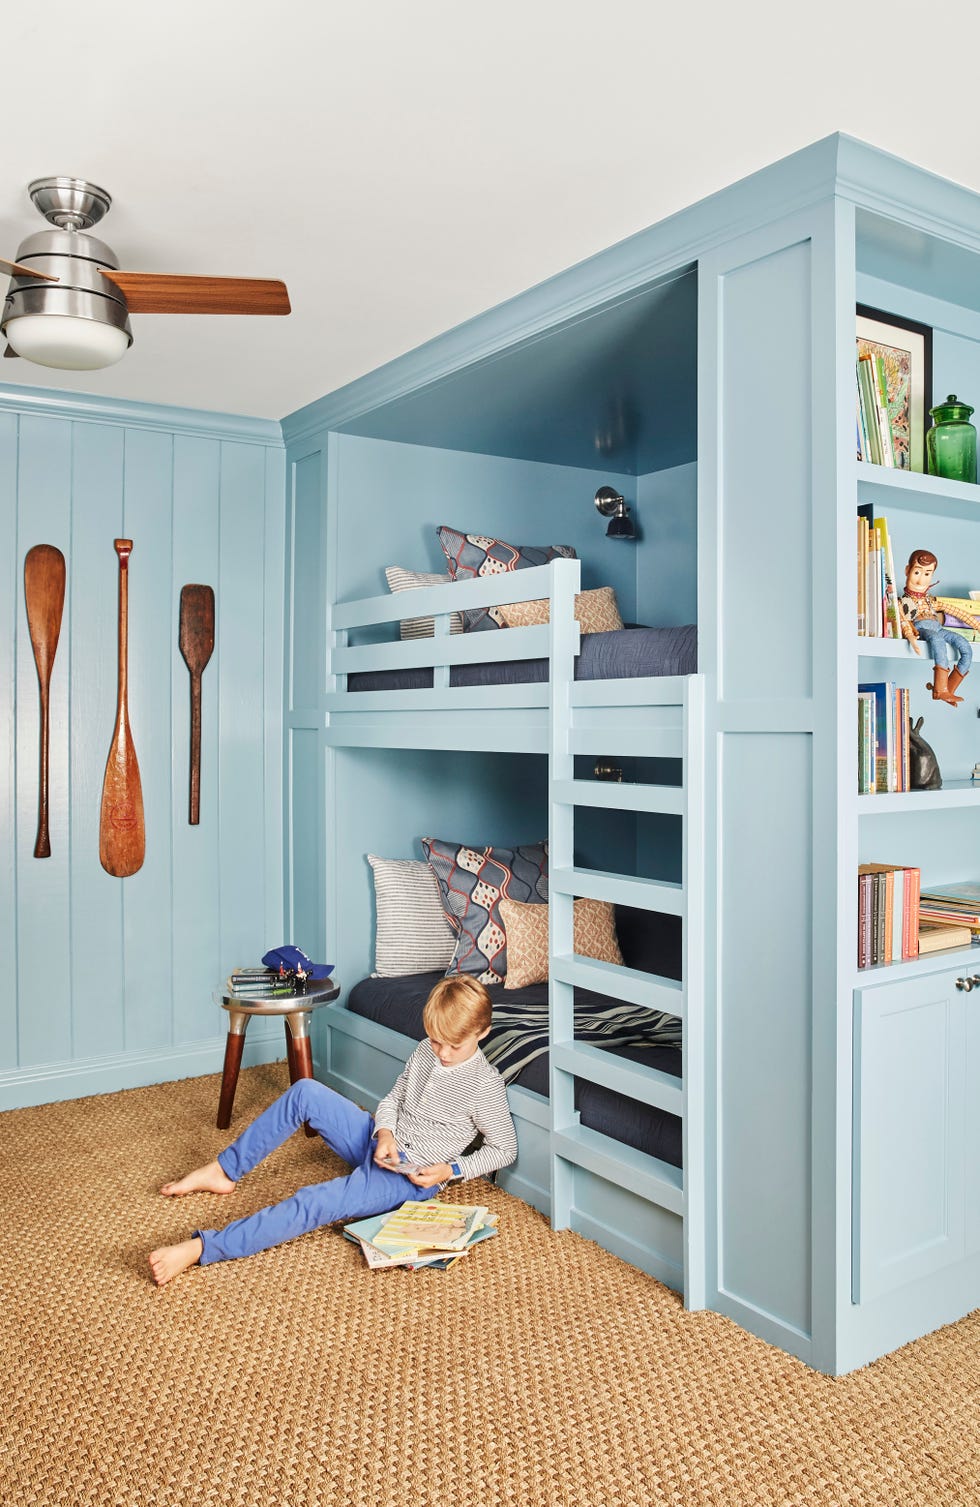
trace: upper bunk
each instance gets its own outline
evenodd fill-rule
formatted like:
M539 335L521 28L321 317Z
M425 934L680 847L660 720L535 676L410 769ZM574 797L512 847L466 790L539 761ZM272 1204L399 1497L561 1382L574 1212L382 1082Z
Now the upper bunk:
M328 606L327 691L323 702L328 746L455 748L491 746L502 752L547 753L557 722L567 725L573 752L599 727L621 754L681 758L683 679L696 671L696 631L693 625L662 628L615 628L583 634L575 615L582 567L578 559L557 559L546 565L452 584L409 589L395 594ZM540 622L488 632L458 632L464 618L533 602ZM352 643L358 633L407 623L424 636Z
M648 708L651 729L666 715L655 709L684 699L673 681L697 670L697 272L689 262L653 271L645 283L391 397L340 417L332 428L291 442L290 550L294 596L287 720L292 728L324 731L328 746L492 748L545 753L555 706L575 705L580 722L616 707ZM517 570L457 575L439 537L448 529L477 540L506 541L523 552ZM616 625L604 632L579 631L574 596L599 590L612 597ZM532 626L507 626L505 631L470 631L474 620L531 602L545 607ZM595 507L600 487L622 498L632 529L618 533ZM427 576L439 584L391 590L393 577ZM402 625L435 619L424 638ZM319 641L305 630L317 616L325 630Z

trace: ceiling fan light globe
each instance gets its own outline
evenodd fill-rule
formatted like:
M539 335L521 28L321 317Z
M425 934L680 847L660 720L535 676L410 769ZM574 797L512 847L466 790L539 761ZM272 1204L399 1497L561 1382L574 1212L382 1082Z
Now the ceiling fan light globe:
M96 370L115 364L124 356L131 342L128 331L95 320L59 314L26 314L7 322L5 332L7 340L19 356L40 365L61 370Z

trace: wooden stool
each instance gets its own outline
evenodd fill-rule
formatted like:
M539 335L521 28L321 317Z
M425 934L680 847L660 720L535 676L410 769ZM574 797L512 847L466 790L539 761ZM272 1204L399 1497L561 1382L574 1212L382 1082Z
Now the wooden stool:
M229 1024L224 1059L222 1080L216 1124L219 1129L227 1129L230 1122L249 1019L255 1016L276 1016L284 1019L287 1059L290 1083L314 1076L310 1039L310 1023L313 1011L337 998L340 992L340 984L332 979L311 982L305 995L263 999L243 999L226 990L215 991L214 1000L228 1012ZM307 1125L306 1135L314 1134Z

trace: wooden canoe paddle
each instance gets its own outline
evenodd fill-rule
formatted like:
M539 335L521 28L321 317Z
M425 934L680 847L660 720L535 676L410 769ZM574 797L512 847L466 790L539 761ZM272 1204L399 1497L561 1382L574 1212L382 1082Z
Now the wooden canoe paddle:
M104 777L100 818L100 858L103 868L114 877L125 877L134 874L143 864L145 853L145 826L140 774L128 716L128 563L133 546L132 539L115 539L114 544L119 560L117 708L115 726Z
M213 589L207 585L187 584L182 587L180 599L179 648L190 673L191 714L190 727L190 766L189 825L200 824L200 785L202 674L213 652L215 628L215 601Z
M40 709L40 742L38 824L34 853L35 858L49 857L51 853L48 818L49 739L49 694L51 674L60 635L66 584L66 567L63 552L51 545L41 544L31 548L25 557L24 582L27 617L39 685Z

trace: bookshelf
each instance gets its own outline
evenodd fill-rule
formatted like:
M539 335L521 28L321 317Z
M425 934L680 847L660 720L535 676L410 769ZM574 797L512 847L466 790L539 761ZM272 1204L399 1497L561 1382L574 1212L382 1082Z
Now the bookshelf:
M896 470L862 462L855 462L859 500L873 503L876 514L900 511L911 511L928 516L951 518L980 523L980 486L951 481L925 474Z

